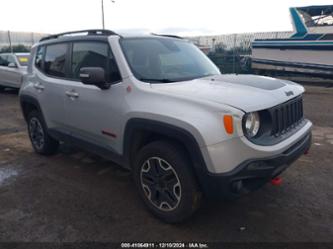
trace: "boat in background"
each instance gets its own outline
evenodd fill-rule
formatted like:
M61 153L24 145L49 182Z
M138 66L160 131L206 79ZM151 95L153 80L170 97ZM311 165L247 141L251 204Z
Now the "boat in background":
M292 19L294 30L295 31L291 37L286 39L273 39L255 40L252 44L252 52L251 61L253 71L259 74L276 76L301 77L312 77L333 80L333 5L327 5L325 6L314 6L290 8L290 12Z

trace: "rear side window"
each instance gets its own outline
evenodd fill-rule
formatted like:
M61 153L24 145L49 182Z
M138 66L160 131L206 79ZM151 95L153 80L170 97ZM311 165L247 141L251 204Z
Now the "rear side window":
M103 68L106 74L105 76L108 82L114 83L121 80L120 74L114 58L109 48L108 44L101 42L78 42L73 44L72 63L71 68L72 78L76 79L80 79L79 75L80 73L80 69L84 67L99 67Z
M45 47L43 46L39 47L38 48L36 54L35 61L35 65L38 69L42 70L43 57L45 52Z
M48 45L46 48L46 52L44 62L44 72L49 75L59 77L65 77L66 73L66 60L67 44L56 44L52 45Z

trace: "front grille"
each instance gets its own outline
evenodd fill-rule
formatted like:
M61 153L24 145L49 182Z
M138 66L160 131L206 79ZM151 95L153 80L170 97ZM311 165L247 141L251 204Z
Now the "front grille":
M279 136L287 132L291 129L295 128L303 119L303 105L302 96L300 96L274 107L269 110L272 120L272 130L271 135L275 136Z

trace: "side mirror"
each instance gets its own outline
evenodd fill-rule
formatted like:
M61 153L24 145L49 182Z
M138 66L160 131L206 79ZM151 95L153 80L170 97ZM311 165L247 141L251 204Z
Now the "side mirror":
M81 82L84 84L90 85L94 85L102 89L107 89L111 86L106 82L105 76L105 72L103 68L99 67L84 67L80 69L80 73L79 74Z
M8 67L11 68L17 68L17 65L14 63L12 62L8 64Z

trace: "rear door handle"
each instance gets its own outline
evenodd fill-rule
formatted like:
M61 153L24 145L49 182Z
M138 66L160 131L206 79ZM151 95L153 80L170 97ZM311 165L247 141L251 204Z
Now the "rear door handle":
M44 86L39 83L37 83L32 86L39 91L42 91L46 88Z
M66 91L65 94L69 97L73 99L74 98L78 98L79 96L80 95L76 92L72 90L73 91Z

